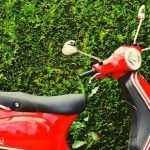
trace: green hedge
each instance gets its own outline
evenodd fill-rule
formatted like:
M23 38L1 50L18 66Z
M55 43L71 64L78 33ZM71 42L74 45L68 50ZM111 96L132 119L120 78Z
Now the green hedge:
M91 91L95 87L100 86L96 95L91 96L88 100L88 106L85 111L81 114L76 122L72 125L68 139L68 141L73 148L87 150L126 150L129 133L129 114L120 92L117 81L113 81L110 77L101 81L95 81L91 84L88 83L88 79L79 80L78 74L88 70L93 60L85 57L77 56L66 57L62 55L61 50L63 45L67 40L72 39L76 40L79 48L85 52L90 53L104 59L108 57L116 48L123 44L128 44L132 43L138 22L136 18L139 7L142 3L146 5L146 18L141 30L139 39L138 40L140 45L144 47L150 46L150 2L146 1L140 1L116 0L103 1L95 0L53 0L53 2L49 0L4 0L0 2L1 6L0 13L0 83L1 91L20 91L40 95L58 95L72 93L82 93L86 95L90 95ZM150 82L150 67L148 66L150 59L147 51L143 56L143 63L141 71Z

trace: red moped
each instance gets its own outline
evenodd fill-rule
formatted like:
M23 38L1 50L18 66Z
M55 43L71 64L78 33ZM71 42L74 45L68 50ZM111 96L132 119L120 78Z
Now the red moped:
M20 92L0 92L0 149L15 150L69 150L69 147L66 141L67 133L70 126L80 113L85 109L86 105L86 100L84 96L80 94L73 94L58 96L54 96L50 97L46 96L36 96ZM66 42L63 47L62 52L66 55L70 55L78 52L93 58L99 62L91 67L93 69L80 75L81 77L85 77L91 75L99 79L102 79L112 74L112 78L118 80L120 84L122 92L126 99L130 110L131 116L131 130L129 142L129 150L150 150L150 86L146 80L139 74L137 72L141 65L141 56L143 51L149 50L149 48L143 49L135 43L136 41L140 27L145 16L144 13L145 9L143 5L140 9L139 18L140 21L136 36L135 37L133 45L129 46L125 45L120 47L107 59L103 61L96 57L85 53L77 49L73 40Z

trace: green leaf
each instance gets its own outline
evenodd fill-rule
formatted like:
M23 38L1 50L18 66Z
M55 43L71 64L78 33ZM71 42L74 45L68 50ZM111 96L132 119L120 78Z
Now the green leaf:
M99 135L97 133L93 132L89 133L91 134L93 140L95 141L99 141L100 139Z
M84 141L75 141L72 146L73 149L76 149L81 147L85 145L87 143Z

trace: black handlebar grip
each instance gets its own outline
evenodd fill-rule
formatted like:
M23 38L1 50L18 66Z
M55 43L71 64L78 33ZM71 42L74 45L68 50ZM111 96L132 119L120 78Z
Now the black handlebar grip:
M93 75L98 72L94 71L96 70L90 70L88 71L83 73L78 76L81 78L83 78L87 76Z

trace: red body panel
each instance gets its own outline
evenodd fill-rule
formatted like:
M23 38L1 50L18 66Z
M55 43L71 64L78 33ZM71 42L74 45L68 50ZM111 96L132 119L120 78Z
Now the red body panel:
M21 149L32 150L68 150L69 148L66 142L66 138L68 130L69 127L72 122L76 119L77 115L70 115L66 116L57 114L39 113L33 113L19 112L3 110L0 110L0 147L3 146Z

